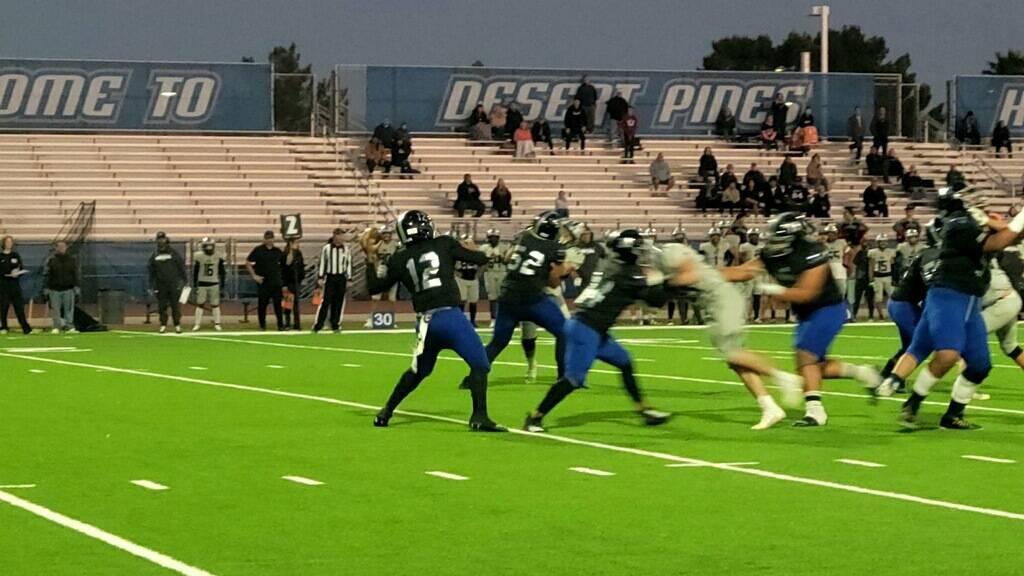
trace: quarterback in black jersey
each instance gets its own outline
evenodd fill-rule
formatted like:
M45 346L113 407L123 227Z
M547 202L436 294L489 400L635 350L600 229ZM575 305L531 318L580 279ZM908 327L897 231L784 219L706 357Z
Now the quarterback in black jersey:
M455 263L459 261L483 264L488 260L483 253L467 249L451 236L434 237L434 225L425 213L413 210L403 213L396 224L397 235L402 245L386 262L384 277L379 277L376 270L376 245L363 245L369 264L366 268L368 291L372 294L384 292L397 282L401 282L413 296L413 306L417 314L417 344L412 365L401 377L386 405L376 416L374 424L379 427L387 426L396 408L432 371L441 350L452 349L467 362L471 370L465 381L472 394L473 412L470 422L470 429L484 431L504 431L488 417L486 397L487 381L490 365L481 341L461 310L459 292L455 277Z
M831 254L826 246L809 238L810 227L802 215L790 211L774 217L768 224L767 241L759 258L740 266L722 269L723 276L732 281L745 281L753 279L760 273L766 272L779 284L761 284L762 293L781 301L791 303L797 318L794 346L796 350L796 368L804 380L805 416L793 424L796 426L821 426L827 423L827 414L821 402L821 379L854 378L871 387L877 387L880 378L874 370L866 366L851 365L828 357L828 350L848 318L848 308L830 269Z
M527 415L524 429L531 432L544 432L542 418L575 389L585 387L586 376L595 360L599 359L621 369L624 387L647 425L658 425L667 421L671 414L652 409L645 401L637 383L629 353L608 333L623 311L640 299L656 307L664 305L668 297L661 282L652 283L637 261L646 248L638 230L626 229L609 240L608 247L613 256L602 260L584 292L576 299L577 311L574 317L565 323L565 338L567 343L564 373L549 390L537 408Z
M938 191L937 207L943 221L938 262L928 288L922 316L914 332L911 344L876 393L886 395L904 386L905 380L921 362L934 353L927 367L920 371L913 384L911 394L901 409L900 424L907 429L918 428L917 414L926 397L937 382L963 359L966 367L954 383L950 404L940 420L940 427L965 431L974 427L964 419L965 408L991 370L987 330L981 312L981 298L987 290L990 276L985 253L1001 250L1015 241L1024 229L1024 213L1019 214L1009 225L992 219L981 210L968 206L957 192L947 187Z

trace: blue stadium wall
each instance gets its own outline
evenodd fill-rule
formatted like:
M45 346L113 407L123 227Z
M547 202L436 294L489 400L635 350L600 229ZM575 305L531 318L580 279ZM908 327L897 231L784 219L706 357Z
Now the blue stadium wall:
M339 67L339 76L348 93L350 109L371 127L386 118L393 123L407 122L412 131L446 132L462 128L469 113L478 102L489 110L494 103L516 101L529 121L542 116L558 126L577 87L582 73L586 73L599 92L598 119L603 115L603 103L618 90L635 106L641 133L651 135L706 135L711 131L720 108L728 105L736 114L741 132L756 132L775 93L781 91L792 104L789 116L790 123L807 107L812 108L820 132L826 136L845 136L846 120L855 106L860 106L868 118L874 106L874 76L863 74L828 74L716 72L690 71L680 72L648 71L512 69L469 67Z
M1 59L0 64L0 130L70 130L235 131L269 131L273 129L272 70L269 64L237 63L212 64L207 63L143 62L73 60L21 60Z
M1014 137L1024 137L1024 76L957 76L954 81L955 85L955 112L957 118L961 118L969 111L974 111L980 129L986 141L997 121L1001 120L1006 123Z

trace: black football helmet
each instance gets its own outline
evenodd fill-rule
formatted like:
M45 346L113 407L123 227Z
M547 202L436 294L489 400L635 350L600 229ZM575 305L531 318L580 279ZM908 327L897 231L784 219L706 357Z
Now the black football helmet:
M535 218L531 229L534 234L541 238L549 240L558 240L562 225L562 219L555 211L546 211Z
M943 224L943 220L937 216L929 222L926 227L926 242L928 246L933 247L938 245L941 240L941 233Z
M958 192L949 187L938 188L936 202L936 206L940 214L944 215L948 213L965 209L965 204L962 195Z
M435 231L434 224L428 215L424 212L417 210L411 210L402 213L399 217L396 223L396 232L400 241L404 244L409 244L418 241L430 239L434 237Z
M621 261L627 264L635 264L645 251L645 244L639 230L630 228L619 231L619 232L608 239L607 246L616 256Z
M805 218L802 214L795 212L785 212L776 216L769 221L767 229L765 251L772 256L781 256L792 252L794 242L806 235L808 228Z

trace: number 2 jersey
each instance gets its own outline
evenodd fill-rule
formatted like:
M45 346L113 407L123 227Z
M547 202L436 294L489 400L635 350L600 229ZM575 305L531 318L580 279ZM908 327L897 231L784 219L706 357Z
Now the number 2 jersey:
M503 282L499 301L513 304L530 305L548 296L545 290L547 288L552 266L563 261L565 257L565 251L559 241L540 238L529 230L520 234L507 266L507 273Z
M781 286L790 287L795 285L803 272L821 266L826 266L827 279L818 295L808 303L792 303L792 308L798 318L805 319L817 310L844 301L837 284L832 275L830 266L831 252L823 244L800 238L794 240L791 251L786 255L771 256L764 250L761 257L767 271Z
M383 274L378 274L372 265L366 268L368 289L371 294L384 292L397 282L401 282L412 294L413 307L418 314L439 308L460 306L460 294L455 278L457 262L467 262L479 265L487 263L487 256L480 252L468 249L449 236L440 236L435 238L415 242L401 247L386 262Z
M669 297L662 285L650 285L642 268L635 264L625 264L606 257L598 266L588 286L575 301L577 309L576 318L599 333L604 334L613 326L623 311L637 301L642 300L655 307L663 306Z

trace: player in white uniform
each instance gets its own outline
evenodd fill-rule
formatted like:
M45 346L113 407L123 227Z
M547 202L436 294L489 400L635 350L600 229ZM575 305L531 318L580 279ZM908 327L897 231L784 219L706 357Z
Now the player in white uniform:
M221 312L220 308L221 290L226 274L225 259L217 253L215 240L205 236L201 241L201 251L193 255L193 283L195 287L195 318L193 331L200 331L205 305L211 307L215 330L221 331Z
M510 253L510 246L506 243L501 242L501 236L499 230L493 228L486 231L487 243L479 249L488 257L488 264L483 267L483 276L486 294L488 301L491 320L490 327L494 327L497 310L497 302L500 295L501 286L506 274L506 266Z
M1022 301L1020 296L1014 288L1008 275L1000 267L994 259L990 262L991 279L988 290L982 299L982 314L988 333L996 335L1001 350L1020 367L1024 370L1024 359L1017 337L1017 329L1018 317L1022 307Z
M722 276L728 273L729 268L719 271L707 264L701 255L688 246L681 244L667 244L660 249L657 259L659 269L666 275L678 275L685 279L684 284L697 293L694 297L708 316L708 331L712 342L724 357L730 368L735 371L757 401L762 411L761 420L751 428L757 430L767 429L785 418L785 413L766 390L762 377L772 377L783 390L783 401L789 405L796 405L801 401L802 379L798 376L775 369L764 357L743 349L744 329L746 321L746 306L739 289Z
M476 319L480 292L479 287L480 279L478 275L480 268L475 262L457 261L455 265L457 283L460 295L460 300L464 308L468 307L468 314L472 327L477 328ZM460 236L461 245L472 250L478 250L474 240L471 234L465 233Z
M653 323L654 317L652 311L652 307L645 301L639 299L633 308L633 315L634 321L644 325L649 325ZM657 242L657 230L653 228L648 228L640 231L641 237L645 246L649 249L653 248Z
M700 244L699 250L708 264L714 268L723 267L727 265L727 256L729 252L729 245L722 241L722 233L720 229L716 227L712 227L708 232L708 241Z
M893 287L892 275L896 252L889 245L887 235L879 234L876 238L876 247L868 250L869 270L869 279L872 283L874 291L874 300L873 304L876 308L880 320L884 320L888 297L892 295Z
M897 258L899 268L896 272L895 277L898 278L902 277L903 272L912 261L926 246L920 243L920 231L915 228L908 228L905 233L905 241L899 243L896 248Z
M760 231L754 227L747 234L747 241L739 244L736 250L737 258L733 265L740 265L750 261L758 259L760 255ZM760 304L761 296L758 283L751 281L736 283L743 297L745 302L749 303L752 311L752 316L748 314L748 318L758 319L760 314Z
M384 264L397 249L397 241L393 238L391 226L382 225L379 230L380 232L380 244L377 252L379 259L376 271L379 277L383 277L387 273ZM394 311L397 298L398 282L384 292L371 295L371 309L367 319L363 326L366 328L373 328L373 318L378 309L378 302L383 301L390 302L391 311Z
M841 293L846 299L847 293L847 270L844 264L844 256L848 247L846 240L842 239L838 237L838 228L834 223L830 223L823 228L823 234L822 242L830 252L830 261L829 265L832 276L839 287Z

